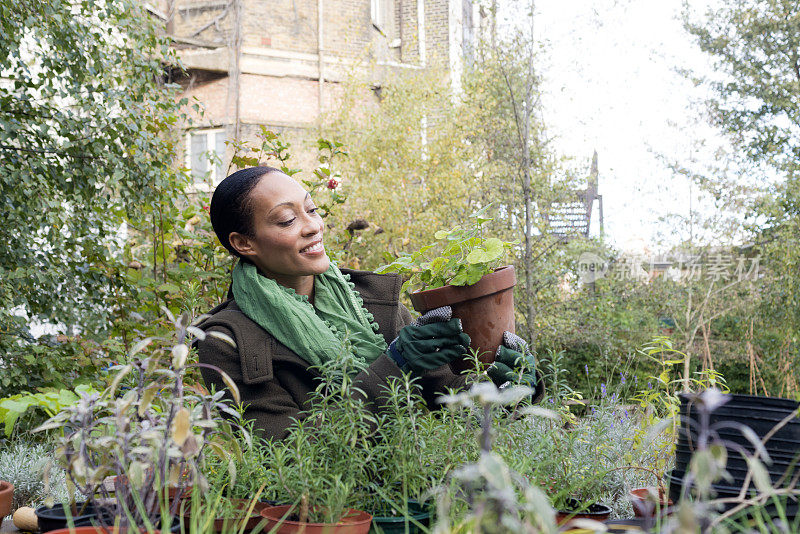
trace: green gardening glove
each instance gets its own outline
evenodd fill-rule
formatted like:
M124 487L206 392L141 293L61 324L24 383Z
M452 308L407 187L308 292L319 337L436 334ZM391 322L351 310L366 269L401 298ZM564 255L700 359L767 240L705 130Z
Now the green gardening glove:
M409 370L416 374L420 374L439 367L465 354L470 342L469 336L462 331L460 320L452 318L452 311L448 305L428 312L417 321L405 327L400 331L398 336L390 345L387 353L402 370Z
M507 383L511 383L528 386L535 389L538 381L536 374L536 362L534 357L527 349L527 345L523 339L511 332L505 331L503 335L503 341L497 350L494 363L489 367L487 374L494 384L499 387Z

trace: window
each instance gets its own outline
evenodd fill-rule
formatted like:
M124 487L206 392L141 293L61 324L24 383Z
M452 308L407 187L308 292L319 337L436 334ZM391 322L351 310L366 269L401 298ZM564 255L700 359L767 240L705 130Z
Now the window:
M209 181L214 185L218 184L225 176L224 162L226 151L226 133L224 129L210 129L187 132L187 152L186 163L191 172L191 176L195 182L205 182Z
M379 31L383 32L386 21L386 0L371 0L371 15L372 23Z

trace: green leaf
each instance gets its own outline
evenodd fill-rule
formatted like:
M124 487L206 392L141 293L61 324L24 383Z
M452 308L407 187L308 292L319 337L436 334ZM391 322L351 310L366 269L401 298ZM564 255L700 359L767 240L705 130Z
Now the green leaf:
M503 243L500 239L492 237L485 240L483 246L483 247L487 254L491 259L487 261L492 261L501 257L504 252L504 248Z
M469 264L475 264L484 263L491 260L487 259L490 257L485 250L480 248L472 250L467 256L466 259Z
M175 293L179 292L180 288L176 285L172 283L166 282L168 283L163 283L158 286L157 289L164 292L171 293Z

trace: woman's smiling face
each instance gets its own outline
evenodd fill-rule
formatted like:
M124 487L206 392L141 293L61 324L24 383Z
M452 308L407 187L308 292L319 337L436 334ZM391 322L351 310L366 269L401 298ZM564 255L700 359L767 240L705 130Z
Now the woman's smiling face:
M323 238L324 223L307 191L293 179L283 173L271 172L264 175L250 193L249 199L252 207L252 236L235 233L230 234L230 243L242 255L258 267L261 273L287 287L291 287L299 291L310 281L313 287L313 275L320 274L328 269L330 262L324 249Z

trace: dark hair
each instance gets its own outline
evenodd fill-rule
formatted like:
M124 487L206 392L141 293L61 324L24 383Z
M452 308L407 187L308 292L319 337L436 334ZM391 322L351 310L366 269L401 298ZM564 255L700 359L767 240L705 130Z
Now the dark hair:
M253 238L253 207L250 194L264 175L273 172L282 172L278 169L267 166L259 166L240 170L226 177L216 188L213 194L209 210L212 226L221 244L235 256L240 257L239 253L231 246L229 236L233 231Z

